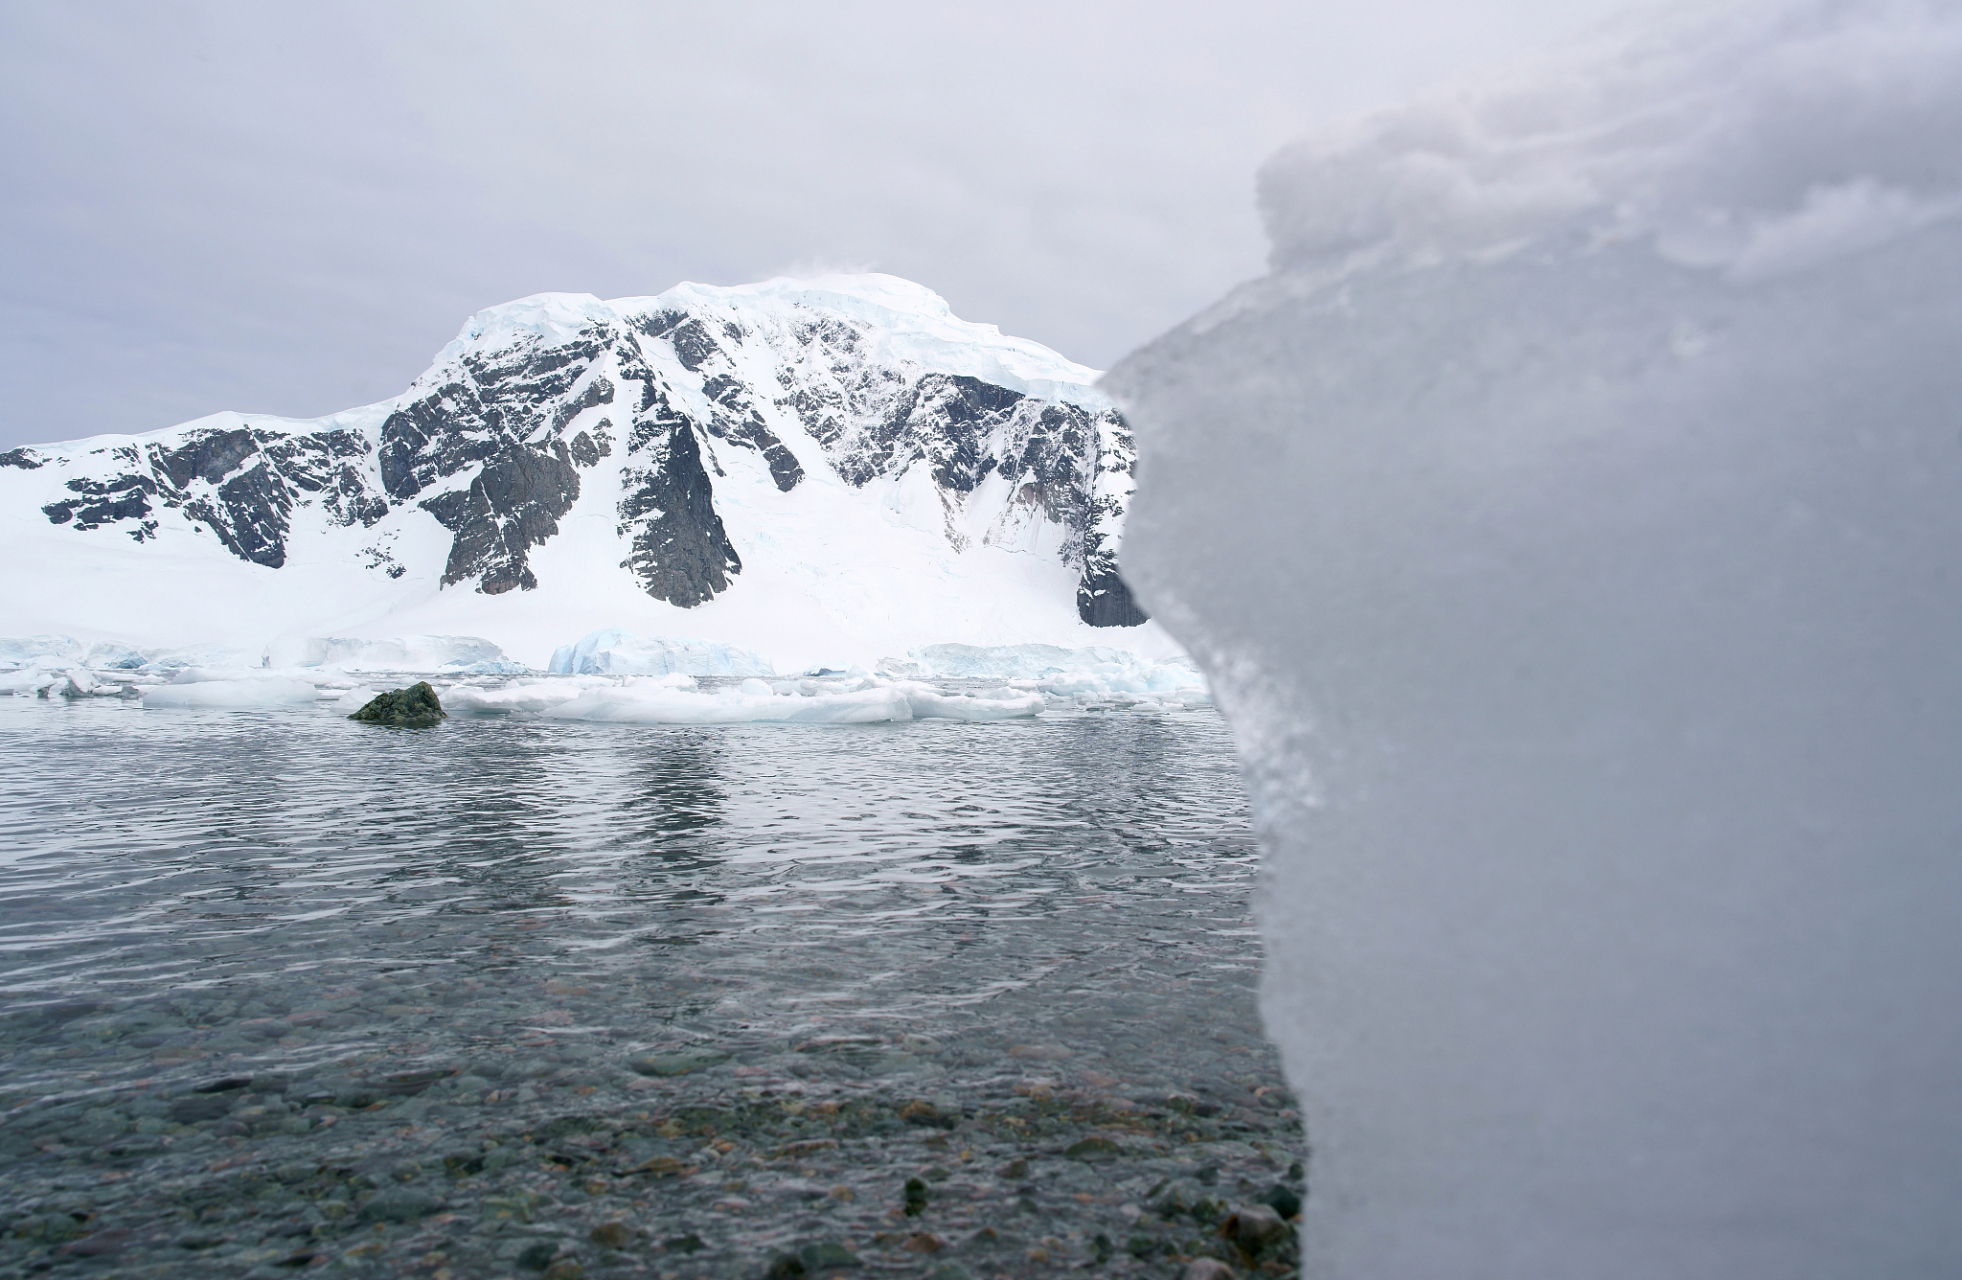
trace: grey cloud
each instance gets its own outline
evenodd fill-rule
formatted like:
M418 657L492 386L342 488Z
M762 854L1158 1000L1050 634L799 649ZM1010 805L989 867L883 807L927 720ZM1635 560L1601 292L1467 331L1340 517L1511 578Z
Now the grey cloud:
M1579 29L1612 7L1610 1L1496 0L1473 12L1436 0L1398 0L1363 22L1348 9L1272 4L1053 5L1017 0L987 5L573 5L0 5L0 161L9 177L0 199L0 446L162 426L224 408L311 416L397 393L474 310L535 291L652 294L684 279L733 284L812 264L857 264L917 279L945 295L957 311L1102 366L1261 269L1264 249L1252 203L1252 171L1265 154L1316 122L1393 100L1452 70L1510 56Z

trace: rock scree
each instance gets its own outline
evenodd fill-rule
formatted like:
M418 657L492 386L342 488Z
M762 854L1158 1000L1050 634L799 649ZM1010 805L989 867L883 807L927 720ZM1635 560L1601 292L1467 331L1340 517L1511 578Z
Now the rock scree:
M423 681L409 687L381 693L347 718L355 721L407 728L427 728L448 717L429 682Z

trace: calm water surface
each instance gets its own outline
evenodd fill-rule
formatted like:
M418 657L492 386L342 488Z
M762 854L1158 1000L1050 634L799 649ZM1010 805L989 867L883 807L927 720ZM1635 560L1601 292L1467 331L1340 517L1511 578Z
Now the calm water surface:
M207 1145L292 1140L387 1101L432 1133L500 1123L536 1128L567 1109L632 1109L684 1085L750 1101L875 1093L932 1100L950 1125L1005 1098L1210 1099L1200 1110L1253 1113L1277 1076L1254 1009L1258 951L1250 913L1255 851L1227 730L1215 713L1062 715L1009 723L676 728L460 718L418 733L359 726L323 709L268 713L148 712L133 704L0 699L0 1153L16 1180L86 1179L97 1165L168 1158ZM217 1080L254 1081L268 1107L238 1107L217 1127L183 1099Z
M1223 723L1210 711L1170 716L1087 715L974 725L938 720L894 726L625 727L498 719L455 720L424 733L379 730L330 715L164 712L105 702L67 707L16 699L0 704L0 990L10 1006L142 1003L166 992L201 991L291 1012L346 985L387 977L406 991L469 977L496 984L584 983L591 1008L660 1038L797 1033L844 1019L937 1034L1094 1006L1128 1019L1122 994L1138 971L1245 991L1258 962L1247 901L1255 853ZM76 1066L13 1059L3 1071L11 1092L72 1085ZM331 1055L375 1030L351 1024L352 1037L304 1027L281 1059Z

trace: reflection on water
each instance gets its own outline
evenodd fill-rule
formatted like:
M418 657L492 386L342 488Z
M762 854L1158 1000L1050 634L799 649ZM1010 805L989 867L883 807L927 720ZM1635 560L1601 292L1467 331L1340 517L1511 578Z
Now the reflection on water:
M927 1254L950 1260L944 1276L1168 1275L1199 1254L1283 1275L1298 1262L1287 1232L1226 1234L1256 1206L1300 1207L1302 1131L1255 1015L1251 837L1224 727L1211 712L863 726L668 728L460 718L418 733L355 725L325 710L226 714L0 699L0 1216L0 1267L137 1277L327 1275L683 1280L825 1272L843 1256L873 1275L921 1276Z
M1165 1037L1253 1022L1249 889L1254 850L1224 728L1212 713L1053 717L1009 723L669 728L458 718L430 732L379 731L324 712L204 713L4 700L0 710L0 988L8 1012L0 1103L239 1062L296 1071L386 1043L402 1060L444 1060L486 1043L607 1043L623 1054L671 1043L761 1044L843 1027L1015 1043L1093 1037L1108 1053L1151 1057ZM48 1032L80 1019L103 1030L85 1038Z

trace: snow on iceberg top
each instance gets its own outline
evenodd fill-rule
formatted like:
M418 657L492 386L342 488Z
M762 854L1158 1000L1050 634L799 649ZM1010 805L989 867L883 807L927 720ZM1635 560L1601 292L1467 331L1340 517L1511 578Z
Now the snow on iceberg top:
M1962 147L1928 148L1926 138L1962 138L1962 9L1921 3L1860 5L1775 0L1689 17L1659 35L1605 42L1500 85L1436 96L1289 146L1267 163L1260 176L1260 199L1277 270L1353 265L1384 258L1416 263L1513 250L1552 231L1577 230L1593 244L1649 237L1662 257L1682 265L1720 269L1739 279L1786 274L1962 214Z
M746 285L716 286L684 282L661 294L604 301L591 294L547 293L533 295L478 312L434 359L439 368L471 351L502 349L523 341L563 342L597 323L619 323L665 311L721 312L734 321L764 312L784 316L804 307L833 313L867 325L868 357L877 362L912 363L937 372L965 375L1043 399L1057 399L1101 409L1111 402L1093 387L1101 372L1081 365L1036 342L1003 335L995 325L960 320L943 298L924 286L890 275L872 273L801 278L782 277Z

